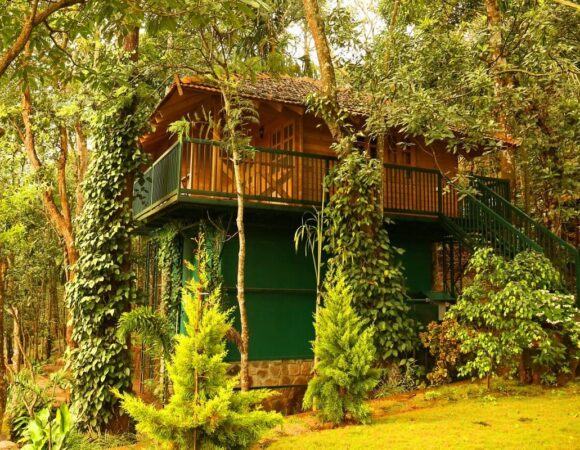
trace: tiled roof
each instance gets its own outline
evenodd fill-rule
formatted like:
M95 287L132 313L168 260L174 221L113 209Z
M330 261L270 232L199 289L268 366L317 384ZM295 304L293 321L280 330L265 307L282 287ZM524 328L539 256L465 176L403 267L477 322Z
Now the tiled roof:
M251 80L243 81L239 87L240 93L243 97L254 99L280 102L290 104L306 106L306 99L309 94L319 91L320 87L320 82L311 78L283 76L276 77L265 75L258 75L255 80ZM338 98L341 107L352 114L359 115L366 115L368 110L363 101L351 91L347 89L339 89ZM214 84L198 77L185 77L180 80L181 85L193 88L215 92L219 91Z

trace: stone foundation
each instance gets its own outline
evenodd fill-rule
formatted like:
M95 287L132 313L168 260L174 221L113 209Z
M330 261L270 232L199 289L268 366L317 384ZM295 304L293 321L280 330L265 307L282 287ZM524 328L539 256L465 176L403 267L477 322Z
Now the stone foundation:
M276 393L264 403L264 407L268 410L275 410L287 414L293 414L302 411L302 401L308 382L312 376L313 360L305 359L293 359L289 360L250 361L249 366L250 384L252 388L268 388ZM153 363L153 367L149 367L150 362L148 357L144 362L144 382L141 386L141 351L139 346L132 349L134 365L133 391L146 401L159 404L160 397L156 397L155 393L151 391L151 385L160 385L158 364ZM231 364L228 370L229 375L236 375L240 369L238 362ZM149 375L153 375L153 380L149 380ZM171 394L171 386L169 386L169 394Z
M251 361L249 367L250 383L253 388L267 388L278 392L273 396L267 400L264 406L266 410L275 410L287 414L292 414L301 411L302 400L306 389L306 386L311 377L311 373L313 366L313 360L299 359L286 360ZM231 374L239 372L239 363L234 363L230 369Z

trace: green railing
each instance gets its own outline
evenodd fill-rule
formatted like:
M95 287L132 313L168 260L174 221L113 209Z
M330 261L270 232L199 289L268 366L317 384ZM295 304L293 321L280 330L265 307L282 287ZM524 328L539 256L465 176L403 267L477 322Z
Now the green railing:
M137 216L152 206L161 203L173 194L177 193L179 186L179 177L181 162L181 145L175 144L158 159L143 173L143 179L134 183L133 214Z
M478 199L487 206L540 246L543 252L563 275L567 285L572 292L576 292L580 296L580 253L577 248L562 239L543 226L496 192L488 187L486 183L477 178L472 181L479 192Z
M484 186L498 195L502 197L509 202L511 199L510 183L508 179L495 178L480 176L473 176L472 179L476 181L480 185Z
M134 214L138 217L166 203L175 197L183 200L210 199L236 200L236 194L233 162L220 141L193 139L181 144L176 144L157 160L144 174L144 182L135 183L135 199L133 205ZM322 198L322 187L324 179L329 170L336 165L337 160L334 156L288 150L255 147L251 147L247 160L240 166L244 185L244 199L250 204L254 203L303 207L320 205ZM384 207L386 212L437 217L441 209L441 174L436 170L384 164Z

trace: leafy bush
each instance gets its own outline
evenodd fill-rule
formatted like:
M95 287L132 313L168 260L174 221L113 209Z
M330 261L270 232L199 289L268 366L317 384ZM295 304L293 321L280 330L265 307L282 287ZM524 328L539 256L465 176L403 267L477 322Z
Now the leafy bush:
M375 398L380 398L399 393L409 392L418 388L424 385L425 372L424 367L420 366L414 358L402 359L398 364L392 364L384 373L377 387L375 394Z
M21 450L43 450L47 449L56 450L62 450L68 448L68 438L72 429L72 421L67 404L63 404L57 409L55 418L51 418L52 408L50 405L42 410L31 419L25 431L21 442L25 444Z
M67 450L108 450L119 447L127 447L135 443L137 439L135 435L131 433L120 434L98 433L91 432L83 434L76 430L73 430L67 440Z
M458 374L462 376L471 375L480 378L487 377L489 383L493 374L512 373L523 366L528 358L534 370L543 372L542 382L554 381L556 374L569 372L569 360L579 356L580 334L579 310L574 306L574 296L564 293L560 275L544 255L529 251L520 253L511 262L496 255L490 249L481 249L475 252L470 262L470 268L475 274L472 284L464 290L457 303L447 312L444 339L457 340L466 361L458 367ZM453 346L453 341L445 344Z
M317 338L312 347L317 361L314 369L315 375L309 383L304 399L305 408L317 407L322 420L339 424L349 417L364 424L370 420L370 409L365 403L368 394L376 385L380 374L375 367L375 348L373 344L374 329L358 316L352 306L352 293L342 272L329 271L325 282L324 307L320 309L315 325Z
M281 416L276 413L263 411L259 404L272 393L264 390L255 390L244 392L234 390L238 379L228 378L227 373L225 334L231 326L229 314L221 310L219 305L220 293L218 289L202 302L196 282L192 279L184 290L184 307L187 318L186 335L177 336L174 359L168 367L169 375L173 383L174 393L167 406L162 409L147 404L132 395L116 393L122 400L122 406L137 422L137 430L162 443L166 443L180 449L201 448L216 448L233 449L246 448L259 439L263 432L281 422Z
M453 335L453 331L457 328L457 321L449 319L440 323L432 322L428 325L426 332L420 333L421 340L424 346L429 349L430 354L435 357L435 365L431 372L427 374L427 378L432 384L437 385L451 382L457 371L456 369L461 353L459 342Z
M40 387L36 382L35 377L35 373L27 369L24 369L15 374L13 379L9 386L8 392L7 415L7 421L10 431L10 438L14 441L18 441L22 439L28 426L30 419L37 413L46 407L51 403L51 399L47 390Z

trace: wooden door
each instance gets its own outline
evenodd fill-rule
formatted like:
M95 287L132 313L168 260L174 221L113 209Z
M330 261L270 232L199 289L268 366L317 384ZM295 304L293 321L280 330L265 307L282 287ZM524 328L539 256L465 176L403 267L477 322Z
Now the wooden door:
M297 165L297 157L286 152L295 152L297 147L296 136L296 124L294 120L290 120L275 128L271 134L271 148L275 150L280 150L284 152L280 154L272 153L258 153L256 156L256 163L261 165L256 172L256 181L260 196L272 198L291 199L297 192L295 184L299 171Z

